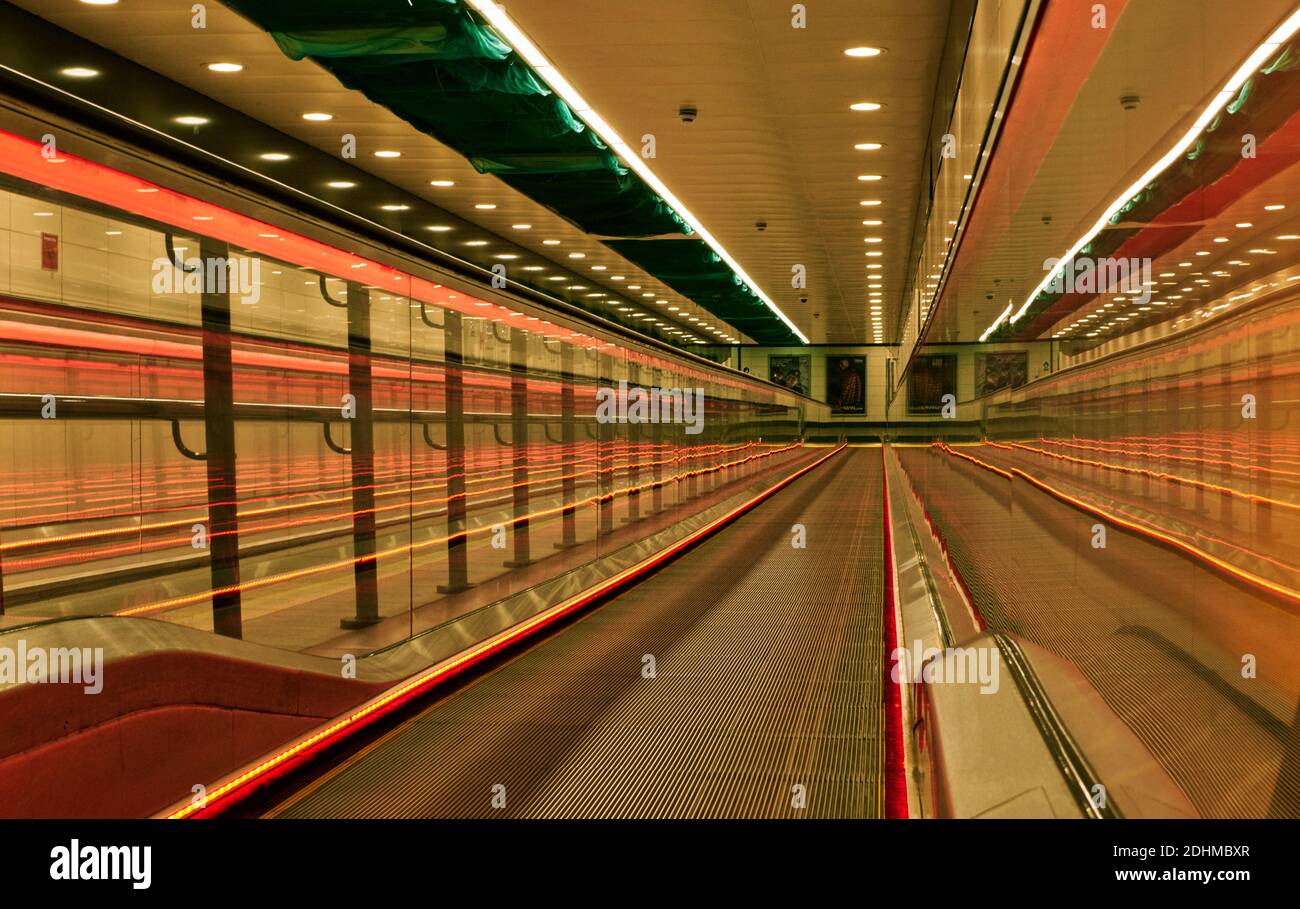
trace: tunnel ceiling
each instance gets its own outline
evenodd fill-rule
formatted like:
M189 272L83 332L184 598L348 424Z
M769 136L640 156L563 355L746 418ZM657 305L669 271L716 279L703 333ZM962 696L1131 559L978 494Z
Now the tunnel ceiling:
M61 76L59 68L82 61L51 45L30 74L100 105L124 111L132 120L223 156L242 168L303 192L485 269L504 262L512 279L639 331L684 345L724 337L751 341L706 309L615 252L571 221L502 182L511 175L478 171L465 156L360 94L343 87L335 76L311 60L292 61L268 33L224 5L208 4L205 29L193 27L191 4L177 0L132 0L127 16L119 6L97 7L74 3L55 6L36 0L19 0L15 4L72 33L86 39L130 60L145 61L161 82L191 90L208 103L175 105L177 92L121 91L123 73L104 59L101 78L76 81ZM357 157L345 160L340 154L340 139L348 134L357 137ZM243 68L235 73L210 71L208 63L236 60ZM210 119L201 127L178 123L176 116L199 113ZM267 161L262 152L292 151L287 161ZM302 115L328 111L329 121L310 121ZM328 183L340 177L356 184L341 190ZM375 157L380 150L399 150L400 158ZM232 110L262 122L257 124L229 116Z
M868 293L883 292L886 342L896 335L939 67L953 4L939 0L823 0L794 28L790 4L771 0L666 0L654 4L555 0L515 0L508 12L592 106L633 148L653 136L655 156L646 163L751 279L718 289L719 263L697 256L698 238L686 233L667 208L568 116L492 38L466 27L463 1L336 0L307 4L244 0L208 5L207 29L192 28L190 4L175 0L133 0L129 17L108 8L18 0L23 7L337 157L340 133L355 133L362 147L351 163L529 250L508 269L557 263L585 274L575 293L578 302L648 326L656 319L684 336L786 344L798 337L748 292L750 282L812 342L869 343ZM356 15L371 25L384 15L419 34L406 36L406 61L395 66L377 34L338 40ZM408 232L473 261L492 264L482 248L466 249L455 234L429 235L421 222ZM686 244L639 260L625 259L603 240ZM282 180L292 177L292 163L277 166L253 159L247 165ZM238 74L212 74L204 64L229 58L245 64ZM868 288L866 262L884 263L880 288ZM876 57L850 57L844 52L857 46L883 49ZM401 149L400 159L376 160L375 147ZM302 113L328 110L333 121L304 122ZM711 292L697 301L680 288L704 286ZM678 115L684 104L699 111L689 124ZM883 105L878 111L850 110L859 101ZM381 215L407 232L406 215ZM806 287L793 287L796 272L806 276ZM668 268L658 276L638 262Z
M601 113L625 137L655 136L654 168L813 342L870 342L865 251L879 252L886 314L886 339L891 341L902 297L918 197L924 194L923 168L938 68L954 3L949 0L827 0L807 5L806 28L793 28L791 3L780 0L662 0L652 3L615 3L594 0L510 0L509 11ZM844 51L858 46L883 49L877 57L851 58ZM806 268L807 288L792 288L792 267ZM699 115L689 124L678 116L681 106L694 106ZM881 103L879 111L854 111L850 105L862 102ZM863 200L880 200L880 206L861 207ZM869 174L883 177L878 181L858 181ZM868 235L883 241L868 247Z
M1181 137L1215 92L1294 6L1287 0L1260 0L1246 16L1239 5L1150 0L1113 5L1108 30L1081 35L1079 22L1068 20L1068 6L1049 6L1041 20L989 171L926 340L976 341L1009 303L1017 310L1045 275L1044 260L1062 256L1094 223L1120 191L1153 164ZM1264 207L1297 198L1295 123L1290 122L1297 106L1293 55L1269 73L1261 73L1178 162L1152 182L1080 255L1093 259L1118 256L1151 257L1156 306L1140 313L1130 300L1108 296L1050 295L1035 303L1013 328L1001 327L987 339L1085 338L1092 325L1075 322L1069 314L1088 303L1078 316L1107 305L1108 333L1135 330L1159 319L1179 319L1223 295L1230 295L1283 264L1289 242L1276 239L1300 233L1295 206L1267 211ZM1240 141L1249 132L1259 144L1257 158L1243 159Z

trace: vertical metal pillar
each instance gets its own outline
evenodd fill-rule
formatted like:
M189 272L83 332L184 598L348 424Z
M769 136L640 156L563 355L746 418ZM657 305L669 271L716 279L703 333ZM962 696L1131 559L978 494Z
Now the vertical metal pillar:
M230 300L227 287L218 291L210 279L216 270L207 263L219 262L224 266L230 256L228 244L203 237L200 241L200 267L204 268L201 306L205 435L209 525L208 532L214 633L242 638L238 519L238 493L233 403L233 379Z
M348 281L347 286L349 373L349 393L354 397L356 412L351 424L350 466L351 470L356 611L354 617L341 619L340 624L344 629L365 627L379 622L376 549L376 533L372 361L369 296L368 290L358 282Z
M652 497L652 513L657 514L663 510L663 484L664 462L667 456L663 442L664 434L661 408L660 413L653 415L653 473L654 483ZM655 386L662 388L662 374L656 369L655 374Z
M616 422L597 422L597 458L598 534L603 535L613 531L613 484L614 468L609 439L614 433L613 427ZM607 354L601 353L598 359L598 387L618 389L612 378L612 358Z
M554 545L558 549L570 548L576 544L576 493L575 429L574 349L572 344L561 342L561 417L562 449L561 456L562 540Z
M1252 472L1254 494L1264 497L1272 497L1273 429L1284 426L1278 424L1278 414L1272 406L1274 397L1273 382L1273 334L1263 330L1256 337L1257 350L1256 357L1258 364L1250 386L1256 397L1256 415L1251 448L1255 456L1254 462L1260 469ZM1273 528L1272 508L1254 508L1255 530L1262 537L1271 537ZM1239 395L1234 406L1242 407Z
M629 523L640 520L640 492L636 489L640 480L639 457L638 449L643 435L640 423L629 420L626 426L627 461L626 480L628 491L628 508L625 520ZM629 396L633 387L639 388L643 395L648 395L648 390L640 386L641 378L640 366L629 364Z
M528 332L517 328L511 328L511 410L512 422L511 445L513 460L512 482L513 488L513 525L514 557L504 563L506 567L517 568L531 565L528 515L529 511L529 441L527 360L528 348Z
M444 357L446 428L447 511L448 583L437 588L440 593L456 593L472 587L468 580L468 550L466 484L467 461L465 440L463 354L463 316L457 312L447 309L444 320Z

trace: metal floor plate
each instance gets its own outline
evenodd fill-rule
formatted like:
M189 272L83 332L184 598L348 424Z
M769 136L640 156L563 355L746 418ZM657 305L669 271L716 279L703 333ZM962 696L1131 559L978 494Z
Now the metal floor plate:
M849 449L631 590L398 728L277 809L285 817L877 817L883 815L881 479L879 450ZM806 528L806 549L792 546L794 524ZM652 657L655 677L644 677Z

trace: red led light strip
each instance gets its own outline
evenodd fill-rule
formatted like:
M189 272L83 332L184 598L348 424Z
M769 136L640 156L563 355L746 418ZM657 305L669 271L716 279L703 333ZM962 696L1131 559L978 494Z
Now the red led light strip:
M898 626L896 612L896 569L894 564L887 463L885 459L885 445L881 445L883 513L883 532L884 600L883 604L884 684L885 753L883 782L885 817L893 819L907 819L909 814L901 689L902 682L894 682L895 652L898 648Z

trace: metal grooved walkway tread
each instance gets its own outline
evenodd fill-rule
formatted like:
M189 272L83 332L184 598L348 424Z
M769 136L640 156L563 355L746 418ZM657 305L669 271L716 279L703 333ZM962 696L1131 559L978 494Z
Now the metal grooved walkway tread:
M385 736L277 809L284 817L883 817L882 560L881 466L879 449L849 450L795 483L641 584ZM795 523L806 527L806 549L792 545ZM493 797L504 793L505 807L493 807ZM655 678L642 675L652 656Z

